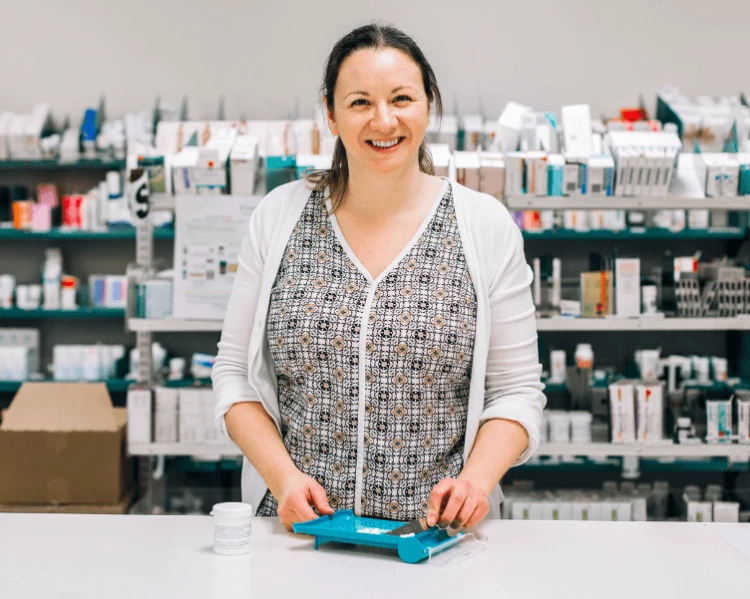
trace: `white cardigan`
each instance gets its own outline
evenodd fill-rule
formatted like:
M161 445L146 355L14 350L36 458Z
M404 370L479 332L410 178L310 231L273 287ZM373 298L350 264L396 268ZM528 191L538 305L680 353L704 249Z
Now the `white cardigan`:
M527 430L529 445L515 465L525 462L538 449L543 408L546 402L540 377L541 369L538 358L536 323L530 288L533 276L524 256L522 235L504 206L493 197L476 192L451 181L458 224L467 264L477 295L476 345L474 349L463 462L469 458L480 424L489 419L499 418L517 421ZM233 404L246 401L261 402L280 430L280 412L275 371L266 336L266 322L271 290L289 238L311 194L311 186L302 180L276 188L263 199L250 218L249 231L241 246L238 268L228 305L212 379L217 400L215 414L217 426L227 436L224 416ZM256 510L267 489L266 483L245 457L242 475L242 499ZM490 497L490 517L498 517L502 495L499 485Z

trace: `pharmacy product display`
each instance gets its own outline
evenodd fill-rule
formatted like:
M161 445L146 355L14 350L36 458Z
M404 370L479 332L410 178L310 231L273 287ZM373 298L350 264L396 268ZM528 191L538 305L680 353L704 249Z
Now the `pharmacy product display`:
M728 362L722 357L671 355L663 358L659 349L638 349L631 363L633 378L624 378L620 375L600 368L593 370L594 353L591 344L579 344L575 354L575 366L565 367L565 351L553 350L550 356L551 371L557 375L547 381L553 385L548 391L549 402L544 414L542 439L551 444L570 443L610 442L614 444L684 444L688 445L750 443L750 392L739 378L728 376ZM561 382L565 384L565 393L559 392Z
M532 481L518 481L505 490L505 500L502 505L503 519L526 520L639 521L739 522L740 516L740 502L722 500L727 493L720 485L708 485L704 490L696 485L686 485L683 490L672 491L666 481L636 484L631 481L616 482L606 481L601 490L535 490Z
M125 309L127 301L127 277L118 275L89 275L88 286L82 286L77 277L65 273L62 250L58 248L46 249L40 284L18 284L14 276L0 273L0 310L16 307L25 310L76 310L82 306L118 309Z

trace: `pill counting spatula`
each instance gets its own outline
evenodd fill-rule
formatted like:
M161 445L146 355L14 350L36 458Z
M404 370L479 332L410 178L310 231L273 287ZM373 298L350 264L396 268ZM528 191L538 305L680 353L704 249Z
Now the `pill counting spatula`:
M400 536L412 534L417 534L425 531L430 528L427 524L426 517L422 517L416 519L388 532L389 535Z

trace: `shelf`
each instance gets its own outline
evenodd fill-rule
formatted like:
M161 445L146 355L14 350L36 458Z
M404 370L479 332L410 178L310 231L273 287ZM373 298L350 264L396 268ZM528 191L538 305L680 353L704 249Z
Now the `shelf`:
M713 198L692 198L680 196L656 196L634 197L608 196L546 196L515 195L506 197L505 202L507 207L512 210L563 210L572 209L605 210L621 209L629 210L696 209L707 209L745 211L750 210L750 196L725 197Z
M632 319L620 318L577 318L555 317L553 318L537 318L537 330L546 332L565 331L571 332L596 331L737 331L750 330L750 317L718 318L636 318Z
M724 457L744 460L750 458L750 445L729 444L725 445L675 445L671 444L657 445L636 444L632 445L619 445L604 443L591 443L589 444L543 444L535 455L542 457L546 456L573 457L611 457L634 456L646 458L699 458ZM138 456L191 456L209 459L225 456L234 457L241 455L240 450L232 443L217 442L211 443L130 443L128 450L130 455Z
M44 319L124 319L125 315L125 310L121 308L110 308L86 307L75 310L45 310L41 309L33 310L23 310L18 308L4 309L0 309L0 320L9 319L19 320Z
M62 162L58 160L0 160L0 170L121 170L125 168L126 160L120 160L81 159L74 162Z
M226 194L218 196L205 196L194 194L169 195L169 194L158 193L150 195L151 210L174 210L176 202L183 198L190 198L192 199L204 197L208 202L211 197L230 198L234 198L241 200L254 202L255 206L263 199L263 195L242 196L238 195Z
M136 231L133 227L113 227L103 231L66 230L57 228L46 232L25 231L21 230L0 228L0 240L87 240L91 241L98 240L135 239ZM174 239L174 230L170 228L155 228L154 233L154 239Z
M128 327L130 331L135 332L220 332L224 322L216 320L187 320L166 318L164 319L150 319L130 318L128 321Z
M541 445L535 456L604 457L636 456L646 458L657 458L682 457L693 458L722 457L744 459L750 458L750 445L728 444L721 445L717 444L686 445L670 444L631 444L621 445L605 443L573 444L549 444Z
M188 456L206 459L218 459L222 457L236 457L242 455L239 449L233 443L225 442L212 442L208 443L130 443L128 446L128 453L132 456Z
M79 382L77 381L55 381L48 379L38 381L0 381L0 393L16 393L24 382L42 382L46 383L63 382ZM127 392L129 385L135 381L122 379L110 379L108 380L99 382L104 382L107 386L109 392L114 393L122 393ZM97 382L98 381L79 381L83 383Z
M594 230L582 232L569 229L560 229L543 231L523 230L523 237L527 240L655 240L661 239L678 241L683 240L709 240L714 239L718 240L745 239L747 235L745 228L735 227L723 227L721 228L704 230L698 229L687 229L677 232L672 232L667 229L657 228L651 228L636 230L615 231L607 230Z

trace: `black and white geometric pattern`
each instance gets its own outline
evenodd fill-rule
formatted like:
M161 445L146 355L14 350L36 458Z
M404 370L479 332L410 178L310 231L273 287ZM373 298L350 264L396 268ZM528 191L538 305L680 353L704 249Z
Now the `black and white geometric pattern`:
M297 468L315 478L325 489L333 509L352 509L355 502L360 359L365 365L364 465L362 475L362 515L407 521L424 514L432 487L445 476L455 477L461 472L476 321L476 294L467 269L457 223L450 184L435 213L415 245L380 281L368 314L364 314L369 282L347 255L334 232L319 190L313 192L290 238L271 296L267 332L278 379L283 441ZM277 502L268 492L258 508L258 515L276 515ZM365 355L359 356L360 326L367 326Z

